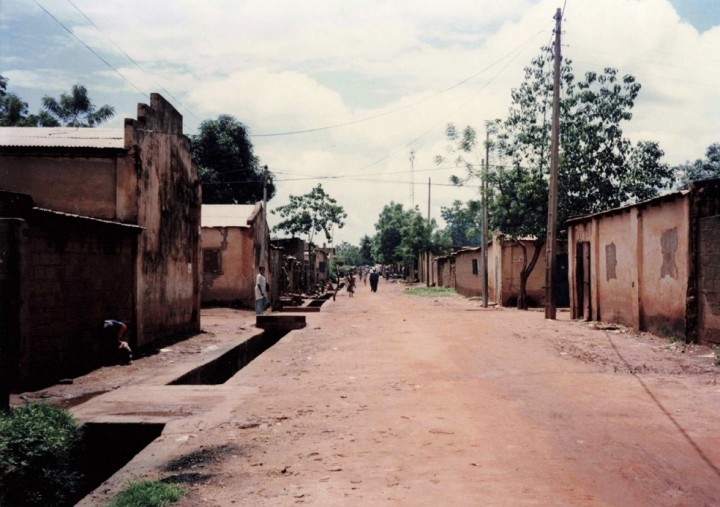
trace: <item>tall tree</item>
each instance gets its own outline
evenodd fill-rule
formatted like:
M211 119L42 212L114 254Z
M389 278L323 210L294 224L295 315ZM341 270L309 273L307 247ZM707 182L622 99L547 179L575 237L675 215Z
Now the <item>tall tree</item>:
M276 191L273 174L260 165L258 158L253 154L253 145L249 139L247 127L230 115L221 115L215 120L205 120L199 127L199 134L191 137L192 159L198 167L199 178L202 186L203 204L240 204L253 203L263 199L263 188L266 187L268 200L274 196Z
M447 225L446 230L454 247L471 246L477 246L481 245L482 227L482 213L481 202L477 200L471 200L464 204L459 200L455 200L451 207L441 207L441 215Z
M623 136L621 124L632 119L631 110L641 87L631 75L619 77L617 69L607 68L601 73L587 72L582 80L576 81L570 60L564 60L561 70L561 95L558 221L561 227L569 217L596 212L649 198L670 185L672 173L667 165L661 162L664 153L655 142L644 142L635 146ZM534 249L529 259L523 244L524 259L520 283L519 308L526 308L525 284L536 263L545 241L547 225L547 179L549 171L551 101L553 86L551 72L552 52L546 47L525 71L525 79L519 88L511 90L512 102L507 119L499 124L495 153L504 165L491 175L495 192L490 223L493 228L515 240L533 238Z
M374 260L372 252L372 238L365 234L360 241L360 254L362 259L362 263L368 265L374 264Z
M308 193L298 196L290 195L288 204L275 209L270 212L279 215L283 220L273 227L273 231L284 232L293 237L306 235L310 248L316 233L323 232L327 240L331 241L334 227L342 228L347 215L341 205L337 204L336 200L326 193L320 183Z
M17 94L7 91L7 86L8 80L4 77L0 75L0 126L16 126L23 127L46 126L59 126L59 122L53 117L43 110L37 115L28 113L28 104L21 99Z
M397 252L402 240L403 231L406 221L406 213L401 203L390 202L390 204L386 205L381 212L375 225L376 233L373 239L373 256L376 261L383 264L392 264L402 262L402 256Z
M56 126L60 125L68 127L94 127L108 120L114 116L115 112L114 107L105 104L98 109L91 101L85 86L77 84L72 86L71 93L62 93L58 99L48 96L44 96L42 100L43 108L43 112L50 118L54 118L56 125L43 125L46 126Z
M688 161L680 165L673 168L677 177L677 189L687 188L690 182L707 179L720 178L720 143L712 143L706 150L706 159L698 159L693 162Z
M375 225L376 233L373 239L373 257L379 262L385 264L399 264L410 270L416 269L420 253L427 251L443 251L447 249L448 237L442 234L432 234L437 227L435 220L427 221L417 209L405 210L401 204L392 202L383 208Z

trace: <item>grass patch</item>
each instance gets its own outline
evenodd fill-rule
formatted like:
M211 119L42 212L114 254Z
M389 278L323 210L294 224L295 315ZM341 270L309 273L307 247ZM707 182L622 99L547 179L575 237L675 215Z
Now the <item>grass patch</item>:
M108 505L108 507L162 507L167 506L179 500L186 493L185 489L175 484L169 484L159 481L146 481L138 483L133 483L127 488L115 497Z
M458 295L454 289L443 287L416 287L414 288L406 289L404 294L406 294L424 297L446 297Z

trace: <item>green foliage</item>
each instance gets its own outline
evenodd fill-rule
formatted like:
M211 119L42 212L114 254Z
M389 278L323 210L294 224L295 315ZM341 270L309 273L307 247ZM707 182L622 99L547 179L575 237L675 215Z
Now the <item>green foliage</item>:
M76 467L76 456L80 445L81 433L75 421L67 411L45 404L39 403L12 409L10 413L0 416L0 505L15 506L44 505L65 505L77 489L81 480L81 476Z
M70 93L62 93L58 99L45 95L42 100L46 121L42 126L87 127L94 127L108 120L114 116L115 112L113 106L105 105L97 109L90 99L86 87L77 83L72 88Z
M146 481L138 483L133 483L109 502L108 507L164 507L176 502L182 498L186 493L185 489L175 484L169 484L159 481Z
M577 81L572 71L572 62L564 60L561 72L560 158L559 163L558 222L561 226L569 217L602 211L652 197L670 185L673 173L661 160L664 154L655 142L642 142L634 147L623 135L620 123L631 120L631 110L641 87L630 74L619 78L617 69L605 68L602 73L587 72L583 81ZM512 91L512 103L508 118L498 125L498 153L509 166L508 171L500 171L495 175L496 185L502 185L505 198L498 205L505 213L493 213L493 226L512 236L528 235L540 238L546 234L547 220L547 198L526 199L533 193L546 194L550 160L550 127L552 89L552 54L549 48L544 48L542 54L533 60L531 66L525 69L525 80L519 88Z
M347 242L342 242L335 247L335 257L336 261L348 266L358 266L363 264L363 259L361 253L360 248Z
M289 195L289 204L275 209L270 212L279 215L283 220L274 227L272 231L282 231L293 237L304 235L308 236L308 243L312 243L315 234L323 231L328 242L332 240L332 231L335 226L341 229L344 225L344 219L348 217L342 206L338 205L336 200L329 196L323 189L320 183L307 194L299 196Z
M475 200L471 200L464 204L460 200L455 200L451 207L441 207L441 215L447 225L446 230L454 247L471 246L480 246L482 243L482 206L480 201Z
M687 188L690 182L708 179L720 178L720 143L712 143L706 150L706 159L698 159L693 162L688 161L680 165L673 168L678 179L677 186L678 189Z
M35 126L59 126L57 120L47 113L43 111L36 115L28 113L28 104L22 100L16 93L7 92L7 79L0 75L0 126L34 127Z
M635 146L623 136L621 123L632 118L631 110L641 86L630 74L619 78L617 69L605 68L602 73L588 72L582 81L575 80L570 60L565 60L561 66L560 151L558 174L558 221L560 237L565 234L564 222L570 217L598 212L653 197L672 183L672 171L661 160L664 154L655 142L642 142ZM525 79L519 88L512 90L512 103L507 119L497 124L497 143L493 152L503 162L491 176L494 198L491 204L490 227L507 235L510 239L535 238L533 255L524 264L521 276L519 307L524 307L524 282L532 271L545 240L547 228L547 199L550 156L553 79L552 74L552 50L544 47L542 52L525 71Z
M449 288L445 287L413 287L415 288L405 289L404 294L417 296L424 297L446 297L458 295L457 294L454 289Z
M373 239L366 235L361 238L360 243L360 253L362 261L362 264L369 265L375 264L372 252L372 240Z
M413 210L404 210L402 204L392 202L384 207L375 225L376 234L373 238L373 257L377 262L385 264L402 264L409 268L416 265L420 253L428 250L435 251L447 249L449 241L447 236L441 234L433 235L433 231L437 228L436 220L427 221L420 213L417 208ZM432 242L438 240L437 244Z
M273 175L264 167L260 167L259 160L253 153L253 145L249 139L247 127L230 115L221 115L215 120L205 120L199 127L200 134L191 137L191 148L192 158L198 169L199 178L202 186L203 204L252 204L263 199L263 186L266 181L268 201L274 196L276 190Z

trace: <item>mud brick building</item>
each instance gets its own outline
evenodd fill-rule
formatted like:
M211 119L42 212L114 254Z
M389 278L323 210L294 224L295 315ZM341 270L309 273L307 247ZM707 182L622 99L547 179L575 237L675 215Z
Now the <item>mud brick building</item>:
M53 330L57 346L49 348L56 357L57 372L68 371L79 343L99 327L98 316L129 321L131 343L141 346L174 334L196 332L200 330L200 185L191 160L189 139L182 134L182 116L158 94L152 94L149 105L139 103L137 119L126 119L122 129L40 128L0 127L0 190L31 196L31 211L16 217L17 209L6 208L3 241L55 234L45 245L62 257L65 246L84 242L89 267L99 248L108 256L105 268L92 267L108 275L103 280L114 285L114 303L97 303L105 308L89 315L85 304L63 310L77 315L67 317L77 324ZM62 286L65 299L74 291L85 291L90 282L79 269L43 266L50 254L31 255L32 250L21 249L13 259L23 272L43 273L43 280L23 280L20 295L15 301L18 336L11 337L32 363L46 346L37 329L44 326L56 326L58 313L35 311L50 306L52 287ZM30 311L30 301L22 294L46 294L47 300ZM81 230L66 242L57 235ZM114 255L123 255L122 262L109 261ZM25 374L34 366L24 363ZM78 257L73 263L80 265L84 262ZM48 229L51 220L58 225ZM65 257L60 264L71 262Z
M523 264L523 252L520 242L525 247L529 261L534 248L530 240L513 241L508 239L496 234L488 245L488 300L502 306L516 306L520 285L520 274ZM482 261L482 247L465 247L445 256L436 257L431 260L431 282L441 286L452 287L459 293L467 297L481 297L483 292ZM544 304L545 292L545 250L543 247L537 262L526 284L526 292L530 306L540 306ZM567 256L565 242L558 242L558 276L556 282L557 306L569 306L567 274ZM423 256L419 265L424 266L426 261ZM424 282L424 268L420 273Z
M254 290L255 280L260 266L265 266L268 283L272 283L274 273L270 264L269 233L261 203L253 205L202 205L202 229L201 236L203 268L201 299L203 303L222 304L239 304L253 309L255 299Z
M688 190L669 194L637 204L575 219L568 221L570 295L573 318L614 322L662 335L679 337L703 343L720 343L720 179L692 183Z

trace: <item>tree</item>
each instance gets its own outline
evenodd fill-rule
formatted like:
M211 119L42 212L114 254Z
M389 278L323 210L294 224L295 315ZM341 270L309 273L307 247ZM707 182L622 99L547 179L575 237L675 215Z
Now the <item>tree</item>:
M707 179L720 178L720 143L712 143L706 150L706 160L698 159L693 162L688 161L680 165L673 168L678 179L677 186L678 189L688 188L689 182Z
M374 259L383 264L392 264L401 262L403 258L399 254L398 249L402 240L403 230L406 220L406 213L402 204L392 202L385 206L381 212L375 225L376 233L373 239L373 255Z
M482 233L482 211L481 202L477 200L471 200L464 204L460 200L455 200L451 207L441 207L441 215L447 225L446 230L451 241L452 246L456 247L469 246L480 246L482 243L481 239Z
M373 257L379 262L385 264L400 264L409 270L416 269L420 253L427 251L446 251L448 236L440 234L433 235L433 231L437 228L436 220L427 221L416 208L411 210L404 210L402 204L392 202L384 207L375 226L377 232L373 239ZM432 243L435 238L439 242L436 244Z
M249 139L247 127L230 115L221 115L215 120L206 120L199 126L200 134L191 137L192 158L198 168L199 178L202 186L203 204L234 204L254 203L262 199L264 186L267 190L267 200L271 199L275 194L276 189L272 173L267 171L267 167L260 167L259 160L253 153L253 146Z
M360 241L360 253L363 265L370 265L374 264L374 260L372 252L372 247L373 241L371 237L364 235Z
M289 204L277 208L271 211L272 214L278 214L283 220L274 227L273 231L281 231L293 237L305 235L308 242L308 253L310 254L314 237L316 233L324 232L326 239L331 242L334 227L342 228L347 215L342 206L338 205L336 200L329 196L323 189L320 183L308 193L300 196L289 195Z
M335 256L337 261L350 266L359 266L363 264L362 256L359 247L351 244L345 241L343 241L335 247Z
M45 95L42 100L43 110L46 116L48 122L54 119L54 125L45 124L43 126L94 127L106 121L114 116L115 112L114 108L108 105L104 105L97 110L95 106L90 100L86 87L76 83L69 94L65 93L61 94L59 100Z
M560 142L558 208L558 223L562 226L569 217L602 211L652 197L670 184L672 174L668 166L660 161L664 154L655 142L643 142L634 147L622 134L621 123L632 118L631 110L641 87L630 74L619 79L617 69L607 68L601 73L588 72L582 81L575 81L571 61L565 59L561 67ZM521 274L518 308L526 308L525 284L536 263L545 242L547 225L547 181L549 170L551 101L553 86L551 71L552 51L544 47L542 53L525 70L525 79L519 88L511 90L512 102L507 119L498 124L498 141L494 151L504 164L490 176L494 191L490 226L517 242L523 250L524 260ZM529 260L521 238L533 238L534 250Z
M59 123L52 117L44 111L36 115L28 113L28 104L21 99L17 94L11 92L7 92L7 79L0 75L0 126L16 126L20 127L33 126L59 126Z

